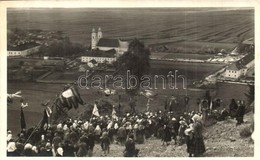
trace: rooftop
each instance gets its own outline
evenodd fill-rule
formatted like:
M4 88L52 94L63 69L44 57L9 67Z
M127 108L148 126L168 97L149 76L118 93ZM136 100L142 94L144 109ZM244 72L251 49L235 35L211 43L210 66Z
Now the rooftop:
M30 48L32 48L38 46L39 46L39 44L34 42L29 42L31 43L25 43L20 45L14 46L8 45L7 48L8 51L21 51L26 50Z
M110 49L112 50L104 51L98 50L90 51L86 51L83 55L83 56L96 57L106 57L111 58L115 57L116 52L115 49Z
M236 62L231 64L231 65L228 66L228 69L233 70L239 70L246 67L247 64L253 60L254 60L254 54L247 54L247 55Z
M116 48L120 46L119 41L118 39L110 39L106 38L102 38L98 41L97 46L98 47L116 47Z

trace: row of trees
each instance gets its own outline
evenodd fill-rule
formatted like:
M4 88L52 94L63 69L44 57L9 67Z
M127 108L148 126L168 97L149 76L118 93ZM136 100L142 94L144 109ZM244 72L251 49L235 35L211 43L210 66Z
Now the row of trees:
M56 40L52 42L49 46L43 45L42 44L39 50L39 55L41 56L45 56L62 57L69 57L80 54L86 49L80 44L78 43L71 43L70 39L67 37L63 38L65 39L60 40Z

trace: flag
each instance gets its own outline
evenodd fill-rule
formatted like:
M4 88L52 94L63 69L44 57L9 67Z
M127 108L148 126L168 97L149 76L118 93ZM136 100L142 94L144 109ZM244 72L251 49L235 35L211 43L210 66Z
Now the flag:
M112 118L117 119L119 117L116 116L116 112L114 107L113 106L112 115L111 113Z
M77 109L80 103L82 106L84 103L84 102L80 96L80 95L76 87L74 86L73 86L69 88L60 94L58 98L58 104L59 104L61 108L68 108L68 110L72 109L73 108Z
M26 125L25 118L23 110L23 107L21 107L20 118L21 129L26 129Z
M210 106L209 107L210 111L212 111L213 103L211 99Z
M93 109L92 114L99 117L100 116L98 110L97 106L98 105L94 104L94 108Z
M48 116L49 118L52 113L52 111L50 107L48 105L45 110L47 116Z

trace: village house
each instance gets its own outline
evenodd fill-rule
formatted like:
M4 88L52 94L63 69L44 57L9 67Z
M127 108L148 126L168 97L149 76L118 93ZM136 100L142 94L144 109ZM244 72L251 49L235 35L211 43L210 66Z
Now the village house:
M224 74L224 77L227 78L237 79L242 76L245 76L246 75L248 70L252 68L254 65L254 54L249 54L247 55L241 59L227 66L226 70Z
M7 56L11 57L20 56L25 57L29 55L33 54L39 51L40 45L36 43L32 42L28 43L26 43L18 45L12 45L14 46L8 45L7 48Z

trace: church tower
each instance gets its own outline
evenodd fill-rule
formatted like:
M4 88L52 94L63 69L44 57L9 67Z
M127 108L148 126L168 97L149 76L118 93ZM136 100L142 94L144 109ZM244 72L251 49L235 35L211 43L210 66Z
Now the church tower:
M91 38L91 48L92 50L96 48L97 40L97 35L94 28L92 29Z
M97 38L97 43L99 40L100 39L103 37L102 32L100 26L98 29Z

